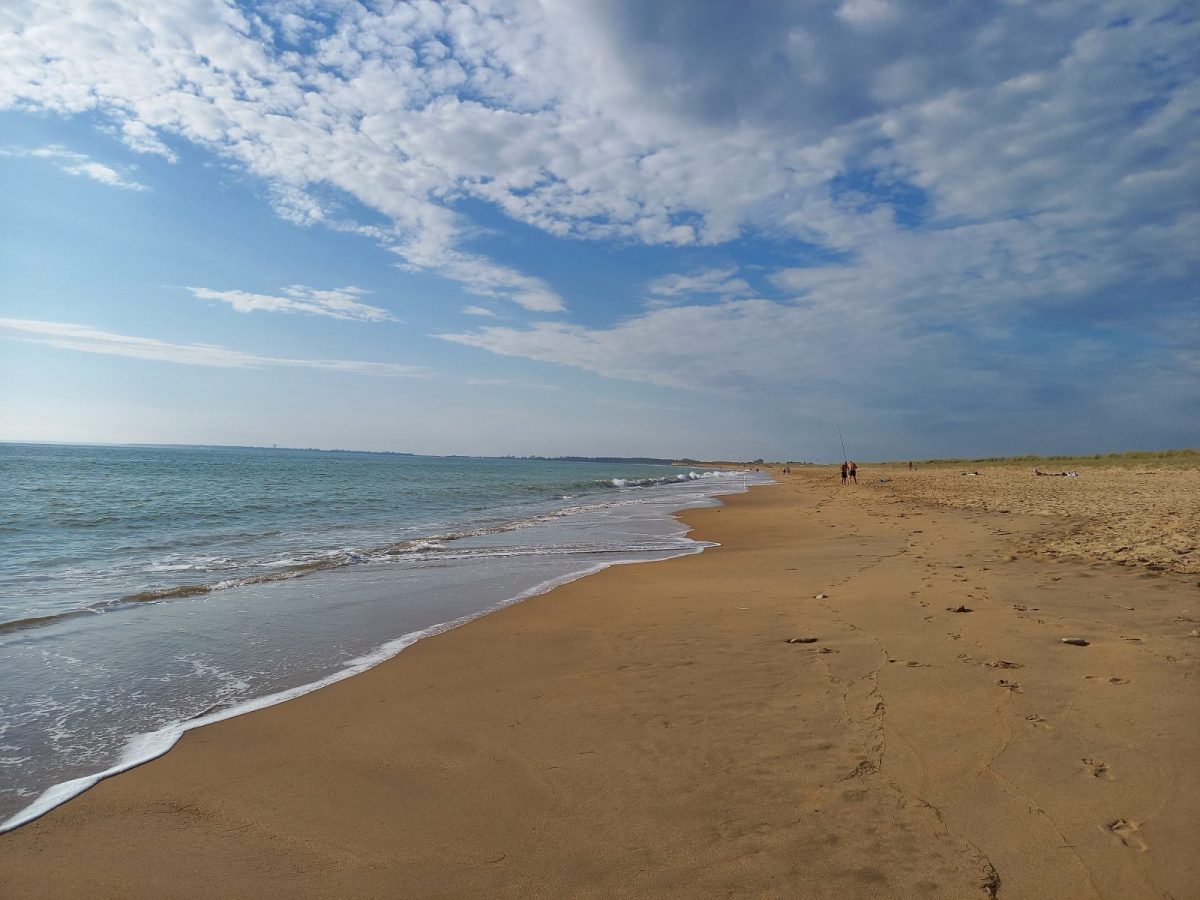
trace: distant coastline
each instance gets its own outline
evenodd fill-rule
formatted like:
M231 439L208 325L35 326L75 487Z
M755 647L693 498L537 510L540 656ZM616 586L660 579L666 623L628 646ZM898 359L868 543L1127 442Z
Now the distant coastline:
M10 440L0 440L0 444L12 444L32 446L102 447L125 448L200 450L250 450L336 454L349 454L450 459L503 459L536 461L660 465L702 465L700 460L638 456L589 456L571 455L561 456L494 454L424 454L400 451L382 450L365 450L348 448L290 447L286 446L193 444L189 443L149 443L145 442L121 443L76 441Z

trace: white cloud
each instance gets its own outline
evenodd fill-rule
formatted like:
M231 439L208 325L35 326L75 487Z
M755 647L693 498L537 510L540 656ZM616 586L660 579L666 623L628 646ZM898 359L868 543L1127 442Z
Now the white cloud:
M884 0L843 0L836 13L838 17L857 26L872 26L881 24L892 20L897 16L899 4Z
M708 305L654 309L605 329L546 322L525 328L491 326L442 338L502 355L571 367L602 376L689 390L707 398L717 409L763 409L765 434L787 422L802 423L805 432L828 426L831 414L861 435L885 435L934 452L938 446L1004 447L1012 451L1046 446L1051 436L1065 434L1080 448L1111 446L1115 434L1135 435L1134 442L1167 440L1158 436L1188 431L1179 424L1196 420L1197 404L1187 386L1194 378L1195 352L1179 341L1170 352L1145 358L1129 351L1129 331L1094 327L1078 330L1061 326L1034 339L1051 350L1031 345L1027 330L997 326L939 325L937 306L927 318L908 307L846 293L842 302L739 300Z
M810 384L813 377L825 381L822 371L847 351L847 337L839 337L836 328L825 328L819 317L797 307L758 299L723 302L713 306L688 306L656 309L606 329L545 322L523 329L491 325L474 332L442 335L445 340L489 350L500 355L521 357L578 368L605 376L691 389L727 391L770 380L775 387L781 372ZM816 327L828 338L823 350L797 362L794 358L798 341L810 342Z
M647 292L654 297L650 305L662 305L680 300L685 300L704 295L715 295L725 297L737 295L744 297L753 296L755 292L746 280L737 276L738 269L735 267L711 268L688 274L669 274L655 279L647 285Z
M391 248L406 260L406 269L437 269L444 275L463 284L469 292L480 296L509 299L528 310L542 312L558 312L565 308L561 297L546 285L541 279L525 275L513 269L496 263L485 257L449 249L450 242L428 237Z
M500 378L469 378L463 380L463 384L474 387L498 387L515 388L523 390L561 391L565 389L560 385L548 382L544 383L522 381Z
M59 145L50 145L39 148L11 148L0 149L0 156L37 158L51 161L62 171L67 174L85 177L102 184L123 189L139 191L146 190L146 186L133 180L128 173L94 160L84 154L73 151Z
M189 291L197 298L228 303L235 310L242 313L261 311L302 313L348 320L371 321L396 321L393 315L383 308L361 302L358 298L369 292L355 287L347 287L330 290L320 290L301 285L293 285L283 289L283 296L258 294L237 290L220 291L201 287L187 287Z
M309 368L378 376L425 377L431 373L424 367L368 361L284 358L257 355L209 344L184 344L113 333L78 324L18 319L0 319L0 336L83 352L194 366L226 368Z
M461 312L468 315L484 317L495 317L496 313L493 311L484 307L470 305L462 308Z
M1196 88L1171 74L1197 39L1196 28L1163 3L1071 3L927 8L894 0L847 0L836 8L772 7L729 26L719 15L698 15L689 3L457 4L338 5L305 23L306 4L276 3L250 13L202 0L170 6L134 0L119 7L80 0L66 16L39 4L18 9L1 43L0 104L72 112L94 110L112 119L134 149L166 152L162 136L177 136L211 147L272 184L280 213L303 224L330 221L319 192L342 191L391 219L391 227L375 234L413 268L435 270L483 296L509 299L535 313L564 310L563 297L544 280L471 250L474 232L457 205L463 199L484 200L515 219L556 235L674 245L718 244L755 231L853 253L902 228L891 215L893 201L840 189L836 179L866 167L884 181L926 191L926 217L941 225L1070 211L1078 224L1056 251L1059 267L1104 248L1114 230L1123 234L1126 254L1142 266L1164 230L1181 233L1181 220L1150 197L1187 197L1196 140ZM286 49L303 38L313 46L304 56Z

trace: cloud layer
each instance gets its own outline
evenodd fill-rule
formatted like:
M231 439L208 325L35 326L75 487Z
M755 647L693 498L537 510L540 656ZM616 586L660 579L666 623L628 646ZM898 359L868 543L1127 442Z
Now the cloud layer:
M427 377L430 371L422 367L369 361L282 358L258 355L209 344L173 343L150 338L117 334L78 324L20 319L0 319L0 337L27 341L75 351L194 366L225 368L306 368L380 376L403 377Z
M283 289L282 296L257 294L238 290L221 291L200 287L187 287L196 298L227 303L235 310L242 313L259 312L281 312L317 315L338 319L376 322L396 320L386 309L364 303L357 299L368 292L353 286L330 290L320 290L300 285L293 285Z

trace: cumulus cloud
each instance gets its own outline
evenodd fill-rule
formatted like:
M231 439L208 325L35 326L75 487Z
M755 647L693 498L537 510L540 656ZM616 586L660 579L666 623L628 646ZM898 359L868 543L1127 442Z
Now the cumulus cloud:
M930 210L950 227L955 217L1051 213L1067 204L1098 223L1113 223L1133 206L1136 227L1148 224L1137 195L1185 187L1187 151L1194 138L1195 93L1153 59L1185 59L1197 28L1165 3L970 4L936 9L897 0L848 0L835 8L773 7L753 16L698 15L690 2L462 5L337 5L304 22L307 4L280 2L252 11L200 0L166 9L145 0L120 7L84 0L66 17L38 4L14 13L0 88L0 102L72 112L95 109L118 123L131 145L143 150L156 135L177 135L210 146L272 183L281 212L302 223L328 219L315 188L335 187L391 218L387 240L408 266L438 271L482 295L511 298L533 312L562 310L562 298L544 281L467 249L473 231L455 207L461 197L489 201L511 217L554 234L670 245L714 244L760 229L850 251L893 227L888 202L839 193L835 179L862 167L930 194ZM1094 191L1098 183L1122 185L1119 209L1111 210ZM1129 133L1114 156L1104 154L1117 125ZM1083 229L1078 239L1099 244L1106 236Z
M0 149L0 156L37 158L47 160L53 163L62 171L67 174L85 177L104 185L135 191L147 190L146 186L132 179L127 172L94 160L85 154L72 151L60 145L50 145L39 148L10 148Z
M349 320L368 321L396 321L392 314L380 307L361 302L358 298L369 292L355 287L347 287L330 290L320 290L301 285L293 285L283 289L283 295L265 295L236 290L221 291L202 287L187 287L196 298L227 303L236 311L246 313L261 311L299 313Z
M75 351L195 366L225 368L308 368L388 377L426 377L431 373L424 367L369 361L285 358L257 355L209 344L172 343L156 339L118 334L78 324L19 319L0 319L0 336L10 339L17 339Z

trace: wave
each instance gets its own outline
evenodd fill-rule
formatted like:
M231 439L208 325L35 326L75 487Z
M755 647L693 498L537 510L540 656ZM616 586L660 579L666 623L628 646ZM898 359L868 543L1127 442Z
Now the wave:
M193 598L232 588L286 581L364 563L422 560L434 555L447 561L529 555L592 554L664 552L676 550L678 545L648 545L615 547L579 546L480 548L452 550L447 545L463 539L511 532L578 513L642 502L636 499L612 500L568 506L555 511L518 519L401 541L383 546L364 549L352 548L319 551L312 555L291 556L270 560L259 559L240 564L224 557L205 557L198 563L176 563L152 566L145 571L153 573L224 570L243 568L270 569L240 576L148 589L86 606L44 615L37 615L0 623L0 635L43 627L56 623L95 614L106 614L153 603ZM626 490L669 485L738 474L727 471L689 472L672 476L638 479L617 478L586 484ZM574 499L567 494L558 499Z
M615 478L605 481L597 482L602 486L609 486L619 488L626 488L659 486L731 475L737 473L716 470L699 473L692 471L672 476L667 476L652 478L631 479Z
M0 635L50 624L54 622L87 614L90 610L86 607L55 614L28 617L0 623Z

